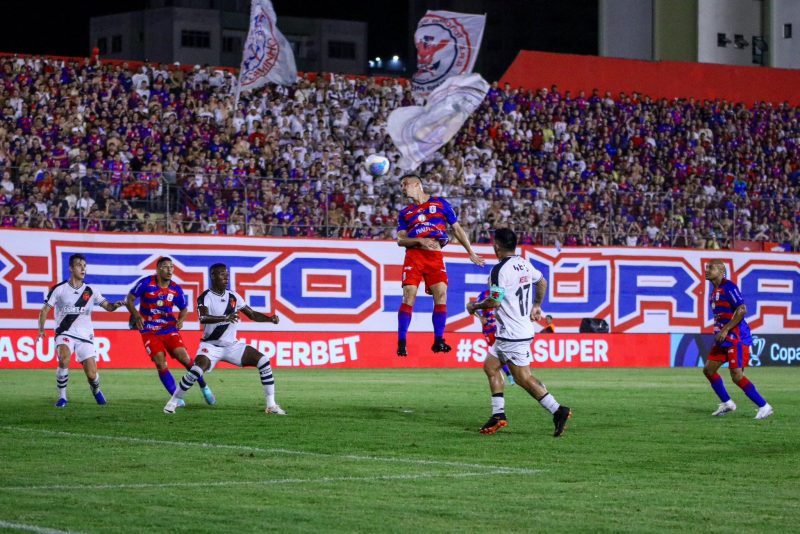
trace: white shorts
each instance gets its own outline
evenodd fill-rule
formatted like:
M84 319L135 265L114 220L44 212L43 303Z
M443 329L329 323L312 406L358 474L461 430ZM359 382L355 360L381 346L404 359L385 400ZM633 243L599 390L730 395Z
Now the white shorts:
M529 366L532 362L531 341L508 341L496 340L492 346L489 355L499 359L502 364L511 363L516 366L521 367Z
M224 361L242 368L242 359L244 352L248 345L243 342L238 342L232 345L226 346L218 346L205 342L201 342L198 348L197 355L202 355L208 357L211 363L207 372L211 371L219 361Z
M76 362L81 363L90 358L96 357L95 347L92 342L83 341L63 334L58 334L55 339L56 347L59 345L63 345L67 346L71 354L74 353L76 356Z

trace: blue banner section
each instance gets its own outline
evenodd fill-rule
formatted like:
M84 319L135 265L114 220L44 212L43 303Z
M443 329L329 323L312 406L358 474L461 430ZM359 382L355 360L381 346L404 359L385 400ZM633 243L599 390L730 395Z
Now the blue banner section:
M751 357L747 367L774 366L787 366L800 367L800 335L784 334L763 334L753 336L753 344L751 348ZM714 334L672 334L671 339L670 354L672 367L703 367L706 356L714 345ZM723 365L727 367L727 363Z

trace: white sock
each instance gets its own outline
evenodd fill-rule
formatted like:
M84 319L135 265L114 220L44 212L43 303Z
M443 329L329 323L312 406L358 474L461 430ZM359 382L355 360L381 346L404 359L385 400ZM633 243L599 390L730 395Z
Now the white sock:
M69 376L69 370L67 367L66 369L58 367L56 373L57 383L57 387L60 399L67 399L66 390Z
M491 402L492 406L492 415L504 413L504 407L505 401L503 393L499 393L495 394L492 394Z
M274 379L269 359L267 356L263 356L258 362L257 365L264 390L267 406L268 407L275 405L275 390Z
M88 380L89 385L93 395L100 391L100 379L99 372L98 372L94 381L90 380Z
M549 411L552 415L559 409L560 405L549 392L538 401L542 407Z
M193 365L182 378L172 397L175 399L183 399L186 391L192 387L196 381L203 377L204 373L203 369L196 365Z

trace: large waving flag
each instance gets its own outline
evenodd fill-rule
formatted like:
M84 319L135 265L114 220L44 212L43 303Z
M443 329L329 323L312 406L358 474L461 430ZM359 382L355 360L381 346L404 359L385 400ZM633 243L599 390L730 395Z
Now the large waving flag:
M490 86L478 73L450 77L430 95L425 106L408 106L395 109L388 117L387 129L395 145L402 155L399 165L401 169L414 170L428 157L434 153L455 135L470 115L478 108L488 91Z
M447 78L472 72L479 50L485 25L486 16L443 11L427 11L419 22L414 37L417 53L417 71L412 77L412 88L415 94L426 96L443 83Z
M288 41L276 26L276 15L270 0L252 0L249 31L244 47L237 91L237 101L239 92L255 89L270 82L283 85L290 85L296 82L297 76L297 68L292 50Z

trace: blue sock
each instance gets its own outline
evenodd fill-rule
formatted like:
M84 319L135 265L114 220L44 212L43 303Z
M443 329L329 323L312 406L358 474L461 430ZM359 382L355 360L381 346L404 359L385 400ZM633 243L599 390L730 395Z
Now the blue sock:
M446 307L445 303L439 305L435 305L434 308L432 317L434 336L437 339L443 339L447 316Z
M506 376L511 376L511 374L510 370L507 365L503 365L502 368L502 369Z
M170 395L174 393L176 388L176 384L174 378L170 373L169 369L164 369L162 370L158 370L159 377L163 385Z
M712 388L718 396L722 402L728 402L731 398L726 389L723 381L721 377L717 372L711 377L706 376L710 383Z
M408 330L409 328L412 316L412 306L405 304L401 304L398 314L398 341L402 342L406 342Z
M751 401L755 403L758 407L762 407L767 404L765 400L759 393L756 388L754 384L746 377L742 377L742 379L736 384L741 388Z

